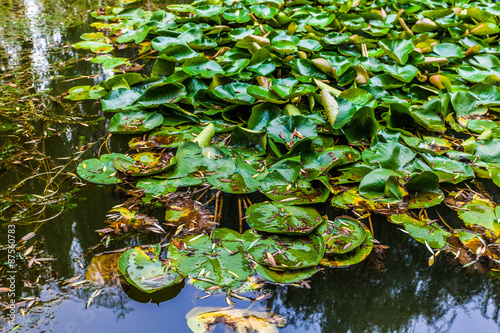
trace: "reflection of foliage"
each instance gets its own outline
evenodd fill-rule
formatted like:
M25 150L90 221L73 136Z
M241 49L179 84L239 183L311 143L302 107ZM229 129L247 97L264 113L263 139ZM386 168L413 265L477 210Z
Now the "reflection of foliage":
M488 280L478 274L467 274L445 261L437 263L430 269L425 269L426 262L416 263L413 257L425 256L427 249L419 247L415 242L396 241L400 237L396 230L385 233L380 240L391 245L391 250L385 262L386 268L385 273L376 273L363 264L346 269L331 269L325 271L325 276L316 276L312 278L313 289L276 288L275 293L266 303L277 313L289 313L288 320L290 326L310 326L319 325L321 332L407 332L417 321L424 322L433 332L448 332L458 312L474 308L479 310L484 317L498 323L498 315L500 308L499 287L495 281Z

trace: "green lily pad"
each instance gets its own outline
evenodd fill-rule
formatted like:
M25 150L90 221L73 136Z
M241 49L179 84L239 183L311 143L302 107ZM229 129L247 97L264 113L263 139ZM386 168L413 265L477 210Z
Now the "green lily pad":
M114 158L119 157L124 157L125 155L113 153L109 154L102 155L100 159L88 159L78 164L77 171L78 175L84 179L92 183L101 184L105 184L109 185L121 183L121 181L116 175L117 171L114 166L113 162Z
M163 265L159 257L161 248L160 245L149 246L132 248L123 253L120 257L118 265L120 271L125 277L128 282L144 292L151 293L161 289L169 287L175 284L180 283L183 279L182 275L178 274L169 264Z
M201 178L191 177L186 177L178 179L164 179L146 178L142 178L137 182L135 186L139 189L144 190L145 195L151 197L164 195L170 193L176 192L177 188L180 187L197 186L201 185L205 181Z
M186 96L186 90L184 86L180 84L176 83L166 83L164 84L156 84L148 88L144 93L139 99L138 102L143 106L150 107L157 106L161 104L172 104L177 102Z
M320 265L330 267L345 267L357 264L361 262L367 258L370 254L373 248L374 243L373 240L373 236L370 231L366 226L362 225L365 230L366 235L365 239L361 245L357 247L353 250L344 254L335 254L327 255L321 260Z
M330 192L327 188L319 183L320 182L313 183L309 181L302 180L298 180L294 183L281 184L279 183L273 183L262 186L262 190L267 197L272 200L289 205L299 205L319 203L325 202L328 198Z
M390 65L382 64L381 66L386 73L397 79L407 83L411 82L416 75L417 75L418 69L415 67L411 65L399 66L401 65Z
M250 7L250 9L257 17L265 19L270 19L272 18L279 12L278 8L266 6L267 5L254 5Z
M111 119L109 129L110 133L127 134L135 134L148 132L153 129L161 125L164 119L162 115L155 112L139 111L129 111L115 114Z
M498 217L495 210L489 202L479 199L475 199L460 208L458 212L458 216L464 221L465 225L470 227L477 226L488 229L496 236L500 235L500 224L498 221Z
M94 100L98 99L107 95L107 91L104 89L97 86L76 86L69 89L68 94L64 98L75 101L86 100Z
M297 283L310 277L315 274L319 270L315 267L305 268L304 269L284 270L277 270L271 269L266 266L257 264L255 268L256 273L266 280L276 283L285 284L290 284Z
M130 156L118 156L113 161L115 168L119 171L131 176L144 176L156 174L162 172L168 168L170 163L171 154L167 154L148 152L144 152L142 153L134 154Z
M468 179L474 178L474 172L471 167L464 163L444 157L438 156L433 156L429 154L422 154L422 156L430 166L432 171L439 177L440 181L445 182L456 184Z
M447 245L447 239L452 234L438 226L435 222L433 224L429 219L419 220L411 217L405 214L397 214L390 217L391 222L397 224L403 225L406 230L409 234L412 237L416 240L421 243L427 243L430 247L440 249Z
M348 218L337 217L334 221L325 221L318 229L318 233L322 236L326 246L326 253L343 254L352 251L363 243L366 237L365 229L363 224L356 220Z
M368 199L375 199L383 197L394 198L397 200L401 200L407 193L405 189L401 186L400 179L400 175L391 170L383 169L376 169L365 176L362 180L359 186L359 193L364 197Z
M74 49L86 49L90 50L95 53L108 53L114 50L114 46L100 41L94 41L88 40L86 41L82 41L72 45Z
M125 88L119 88L108 93L107 96L102 99L102 105L103 111L112 111L121 110L131 106L141 97L141 93Z
M235 82L228 85L216 87L213 91L214 95L225 101L233 103L239 105L251 105L255 103L255 98L247 93L247 89L250 85L248 84Z
M182 239L177 238L168 246L168 258L172 260L172 264L180 274L191 278L190 283L202 289L218 286L222 289L233 289L246 280L253 272L249 262L244 255L242 247L241 235L233 230L223 228L214 230L212 239L207 235L202 235L188 236Z
M251 255L254 260L263 265L272 267L276 269L299 269L316 266L320 261L323 256L325 249L325 245L321 236L313 232L307 236L296 237L277 235L273 235L266 237L259 235L255 230L248 230L243 234L244 246L244 250Z
M282 204L278 202L266 202L252 205L247 209L246 214L248 215L246 220L250 227L259 231L278 234L293 235L307 234L314 230L318 225L322 223L323 219L319 213L314 208L308 207L298 207Z
M407 208L409 209L422 208L428 208L439 204L444 200L444 195L439 186L439 177L434 173L430 171L422 171L424 172L411 174L409 179L405 186L410 196Z

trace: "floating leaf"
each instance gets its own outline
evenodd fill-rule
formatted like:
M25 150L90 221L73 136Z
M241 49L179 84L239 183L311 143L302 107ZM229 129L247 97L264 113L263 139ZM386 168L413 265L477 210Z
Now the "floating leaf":
M88 159L78 164L77 171L78 175L88 181L93 183L100 184L106 184L110 185L120 183L121 181L116 175L117 171L114 167L113 162L114 158L118 157L122 157L125 155L113 153L114 154L110 154L102 155L100 159Z
M118 156L113 161L115 168L119 171L131 176L144 176L156 174L162 172L168 168L169 166L172 155L170 154L155 153L149 152L144 152L142 153L134 154L130 156Z
M323 220L320 214L313 208L307 207L297 207L285 205L278 202L268 202L255 204L249 207L246 212L248 216L246 220L250 227L259 231L278 234L293 235L308 234L318 226Z
M430 247L440 249L447 245L447 238L451 236L451 234L441 228L436 224L427 219L421 220L416 219L404 214L400 214L396 215L392 215L390 218L392 223L403 225L406 230L410 235L412 237L421 243L427 243Z
M161 125L164 119L162 115L155 112L139 111L129 111L115 114L111 119L109 129L110 132L114 133L123 134L140 133L144 133L149 131Z
M362 223L354 219L337 217L334 221L325 221L318 229L318 233L322 236L326 246L326 253L343 254L351 251L359 246L364 242L366 235L365 229Z
M207 174L207 181L216 188L228 193L250 193L260 189L260 181L253 176L257 173L256 167L246 162L243 158L238 156L235 160L229 157L223 158L216 160L215 165Z
M316 267L312 267L303 269L291 270L276 270L272 269L267 266L256 264L255 271L263 278L268 281L283 284L289 284L298 283L312 276L318 271Z
M177 271L184 275L192 278L191 283L202 289L218 286L221 288L233 288L239 285L244 281L252 274L252 270L248 261L245 257L242 250L241 235L234 231L222 228L215 230L211 238L206 235L202 235L188 236L182 239L177 239L168 246L168 258L172 260L172 264L176 267ZM178 249L175 244L180 244Z
M466 225L472 227L477 226L485 228L491 231L496 236L500 235L500 223L499 223L494 209L490 203L484 200L476 199L465 205L461 207L458 212L458 216L463 220Z
M280 316L264 312L253 311L242 309L236 309L224 310L208 307L196 307L186 314L187 324L193 333L207 333L212 331L212 327L219 323L222 323L234 332L248 332L271 333L278 333L278 327L283 327L286 323L286 319Z
M270 266L277 269L300 269L315 266L320 262L325 250L325 245L321 236L313 232L307 236L296 237L277 235L273 235L266 237L260 235L256 232L252 230L248 230L243 234L244 244L244 250L250 254L254 260L263 265Z
M371 252L373 248L373 236L370 231L366 226L362 225L365 230L366 235L365 239L361 245L357 247L353 250L344 254L335 254L324 256L326 257L321 260L320 265L330 267L345 267L357 264L366 259Z
M160 251L160 245L153 245L155 246L136 247L128 250L121 255L119 261L118 266L120 271L125 277L128 282L143 291L149 293L165 288L169 287L182 281L182 276L177 273L170 265L163 265L159 257Z

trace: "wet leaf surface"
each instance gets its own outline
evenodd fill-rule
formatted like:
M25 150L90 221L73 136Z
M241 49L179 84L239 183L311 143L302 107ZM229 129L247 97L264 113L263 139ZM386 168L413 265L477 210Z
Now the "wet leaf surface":
M263 203L255 204L249 207L246 212L248 216L246 220L250 227L258 231L280 234L294 235L307 234L314 230L318 225L322 223L323 219L319 213L315 209L307 207L297 207L285 205L278 202L273 202L269 203Z

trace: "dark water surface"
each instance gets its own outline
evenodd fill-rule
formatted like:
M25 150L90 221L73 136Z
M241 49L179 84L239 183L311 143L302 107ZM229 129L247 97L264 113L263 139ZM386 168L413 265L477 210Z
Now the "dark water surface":
M238 309L252 306L252 310L270 310L287 318L288 323L281 332L499 332L500 283L489 276L458 267L445 255L437 256L434 266L428 267L429 252L426 248L381 219L374 221L375 239L390 247L382 268L373 258L353 267L342 269L328 269L315 275L310 282L311 289L270 285L271 298L255 303L237 301ZM26 286L23 280L36 281L36 273L26 273L16 281L16 300L39 295L39 302L28 310L24 316L19 312L16 317L16 326L8 324L5 316L0 318L0 326L5 331L52 332L190 332L184 316L195 306L226 307L224 295L199 300L205 293L189 285L154 294L154 300L133 290L127 294L120 288L106 288L89 308L84 309L93 289L75 289L62 283L75 275L83 275L92 256L84 256L88 249L100 243L101 237L94 230L104 227L105 216L112 207L123 202L124 197L117 187L101 187L90 184L82 187L71 202L75 207L44 223L28 223L22 218L12 218L18 239L29 232L36 230L36 235L29 242L36 243L44 255L54 257L55 261L45 264L48 272L32 287ZM93 31L86 11L112 2L84 0L0 0L0 83L13 82L13 77L22 75L31 79L30 93L51 90L47 94L58 96L73 86L96 84L112 73L102 73L100 65L78 60L91 55L71 49L68 45L77 42L82 33ZM39 117L33 121L34 130L41 134L53 127L60 135L43 137L43 152L53 160L73 156L83 142L91 143L106 135L107 115L103 115L98 103L82 103L70 110L80 119L96 119L96 126L84 126L77 123L56 124ZM8 171L0 170L0 191L5 191L25 178L28 173L22 166ZM41 194L47 182L34 177L17 190L17 194ZM225 198L227 209L222 226L231 227L238 223L237 212L230 210L232 198ZM141 244L145 238L138 236L131 239L112 241L107 250ZM114 152L124 152L127 148L128 137L112 137L109 148ZM66 108L47 99L46 104L52 115L64 115ZM98 154L99 143L86 152L82 157L90 158ZM60 192L71 191L72 181L60 182ZM6 222L1 225L2 242L6 241ZM12 136L0 135L2 145ZM71 79L99 74L103 75L76 80ZM0 293L1 302L8 301L4 293ZM224 332L224 327L217 327L214 332ZM161 5L163 1L152 1L154 5ZM7 285L3 275L0 285ZM47 217L55 214L49 210Z

